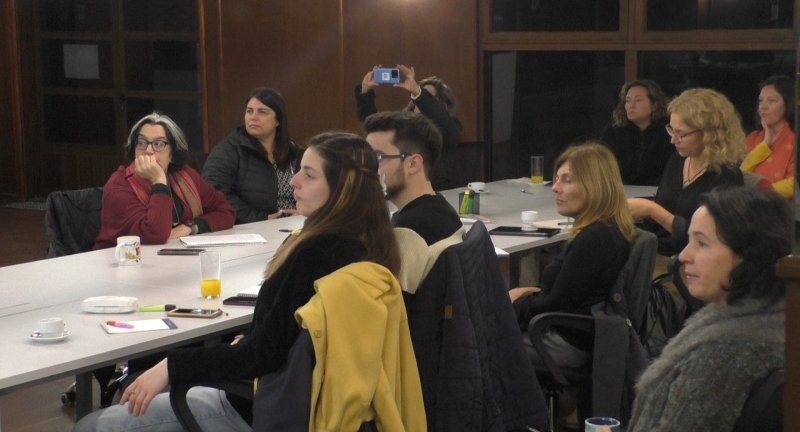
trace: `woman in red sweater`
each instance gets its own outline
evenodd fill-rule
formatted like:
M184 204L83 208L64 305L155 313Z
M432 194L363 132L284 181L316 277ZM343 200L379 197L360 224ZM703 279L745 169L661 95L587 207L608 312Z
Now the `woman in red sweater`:
M167 116L154 112L139 120L133 127L125 145L127 156L132 162L127 166L120 166L112 175L104 187L100 232L96 240L95 249L115 246L117 236L134 235L139 236L143 244L164 244L170 239L195 234L232 228L235 218L235 213L222 194L206 183L198 173L186 164L188 156L188 145L184 134L174 121Z

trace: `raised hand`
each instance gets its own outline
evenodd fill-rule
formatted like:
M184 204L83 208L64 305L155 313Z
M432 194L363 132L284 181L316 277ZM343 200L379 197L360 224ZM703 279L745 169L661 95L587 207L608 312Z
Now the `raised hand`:
M166 174L163 169L158 163L154 155L142 154L135 158L134 163L134 171L136 175L149 181L154 184L159 183L166 184Z

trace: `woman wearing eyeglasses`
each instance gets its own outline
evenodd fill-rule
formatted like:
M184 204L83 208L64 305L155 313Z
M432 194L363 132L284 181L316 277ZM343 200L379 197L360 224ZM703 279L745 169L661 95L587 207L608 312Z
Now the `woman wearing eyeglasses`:
M101 216L101 228L95 244L95 250L115 246L117 236L138 235L143 244L164 244L170 239L195 234L232 228L235 218L235 213L222 194L206 183L196 171L186 165L188 154L188 145L184 134L174 121L167 116L154 112L139 120L133 127L124 147L131 162L128 166L119 166L104 186Z
M659 241L659 254L669 256L676 254L686 246L688 225L694 211L698 208L700 195L722 186L739 186L743 184L743 176L738 167L745 154L745 136L738 113L732 104L723 94L710 89L697 88L686 90L669 104L670 121L666 128L676 151L667 163L654 200L633 197L627 201L633 218L642 220L645 228L657 234Z

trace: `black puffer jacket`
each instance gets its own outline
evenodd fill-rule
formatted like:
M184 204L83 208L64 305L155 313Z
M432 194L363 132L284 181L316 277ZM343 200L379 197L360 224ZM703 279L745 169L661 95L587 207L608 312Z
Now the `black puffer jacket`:
M226 198L236 212L236 224L266 220L268 215L278 211L278 177L259 142L248 135L243 127L238 127L212 149L203 166L202 176L218 190L225 194ZM300 149L293 147L291 155L292 170L297 171L302 153Z
M522 429L528 426L543 430L546 423L547 411L543 395L533 367L526 354L494 248L484 225L477 221L461 243L450 247L441 254L431 270L414 294L404 293L411 335L420 376L429 431L484 431L499 432Z

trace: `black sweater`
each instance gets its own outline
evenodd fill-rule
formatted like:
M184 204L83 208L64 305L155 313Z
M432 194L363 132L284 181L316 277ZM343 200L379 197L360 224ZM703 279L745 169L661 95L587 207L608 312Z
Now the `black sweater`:
M610 147L618 162L624 185L644 185L657 186L668 160L675 150L666 131L665 127L669 120L666 116L652 122L648 128L642 130L632 123L619 127L607 126L601 138L604 143Z

